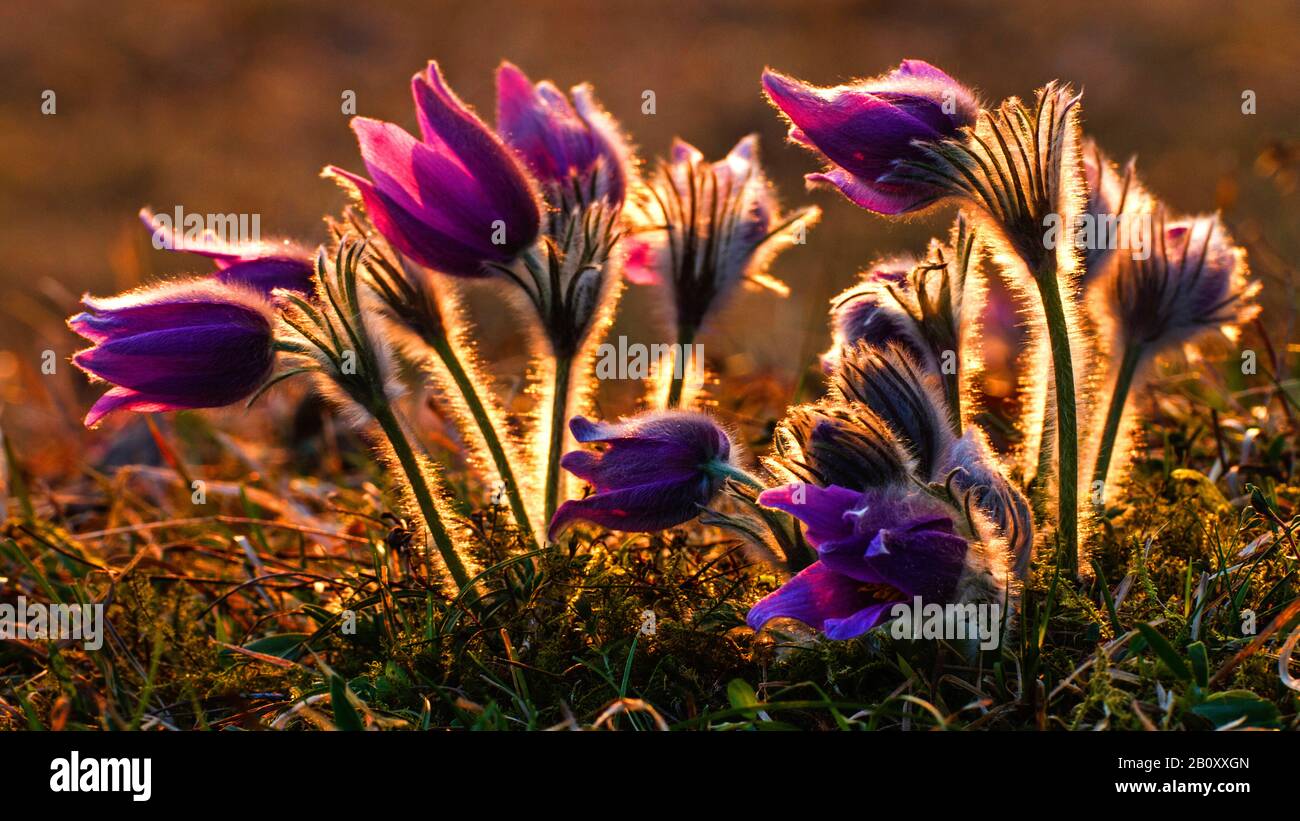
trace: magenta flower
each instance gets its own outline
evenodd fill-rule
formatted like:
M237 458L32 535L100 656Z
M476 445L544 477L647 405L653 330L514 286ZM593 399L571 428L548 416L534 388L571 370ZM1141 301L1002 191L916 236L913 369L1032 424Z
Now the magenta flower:
M721 488L730 472L731 442L725 431L706 415L680 411L642 414L619 423L594 423L582 417L573 417L569 428L580 443L605 443L606 449L600 454L580 450L564 454L560 466L592 485L595 492L583 499L566 501L554 514L547 537L553 540L570 522L583 519L617 531L651 532L673 527L694 518Z
M370 180L332 166L325 171L356 189L375 228L397 249L420 265L455 276L478 277L489 275L488 264L507 265L536 242L542 218L534 183L502 141L448 88L436 63L430 61L427 71L413 76L412 85L422 137L418 140L397 125L362 117L353 118L352 124Z
M912 604L916 596L926 604L954 602L967 565L969 543L957 533L947 507L923 493L902 494L896 489L859 492L836 486L795 485L766 491L758 497L761 504L788 512L803 522L807 539L817 551L818 559L748 611L747 622L756 632L774 618L793 618L819 630L830 639L842 640L857 637L888 620L895 604Z
M762 76L767 95L791 122L790 140L821 153L828 162L827 170L805 177L811 183L830 183L858 206L881 214L894 215L922 209L943 196L939 189L919 182L879 182L899 160L921 160L923 155L913 141L935 141L958 136L960 128L975 124L980 107L971 92L938 68L919 60L904 60L899 67L882 76L830 88L816 87L768 69Z
M583 84L571 88L573 103L549 80L533 84L521 69L504 61L497 72L497 129L503 139L523 160L539 182L558 188L561 192L576 191L583 202L589 196L621 207L628 188L627 171L630 153L616 123L595 100L591 86Z
M106 414L119 410L150 412L226 406L250 397L269 378L274 362L273 315L267 303L251 290L204 278L166 283L105 299L82 297L86 311L67 320L70 327L94 345L73 355L73 362L92 377L113 385L94 405L84 420L87 427L94 427Z
M226 243L206 233L197 240L189 240L146 208L140 211L139 216L153 236L154 246L158 248L201 255L213 260L218 269L214 277L223 283L247 286L269 297L279 289L305 294L312 292L314 271L310 252L287 242L278 245L258 242Z

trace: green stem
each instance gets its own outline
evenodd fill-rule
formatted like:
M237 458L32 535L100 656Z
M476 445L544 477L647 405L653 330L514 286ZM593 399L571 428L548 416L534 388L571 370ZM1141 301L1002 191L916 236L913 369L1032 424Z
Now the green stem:
M1078 483L1078 433L1075 388L1069 330L1058 284L1055 255L1049 252L1039 268L1036 280L1043 305L1052 357L1056 403L1056 419L1055 432L1058 455L1058 508L1059 530L1064 551L1064 569L1072 575L1077 575L1078 561L1077 487Z
M1103 488L1107 477L1115 443L1129 392L1144 352L1142 345L1126 346L1112 391L1093 475L1094 483L1101 482Z
M961 413L961 400L960 373L944 374L943 385L954 433L960 438L963 432L963 427Z
M716 459L702 466L704 472L719 478L734 479L761 492L768 489L761 481L740 467L727 462Z
M673 370L665 407L669 409L679 407L683 393L685 376L689 364L690 348L693 343L696 331L692 328L683 326L678 329L677 347L674 353Z
M545 501L545 521L550 523L558 506L560 475L559 461L563 447L572 360L570 356L556 356L555 362L554 387L552 401L551 422L544 487Z
M384 402L379 402L372 412L388 440L404 471L409 485L436 546L459 591L464 592L470 583L470 578L454 547L450 535L440 517L425 475L402 426L390 408Z
M482 436L503 486L508 502L517 525L535 545L536 535L531 525L513 469L494 426L476 389L448 340L441 337L425 339L437 353L457 387Z

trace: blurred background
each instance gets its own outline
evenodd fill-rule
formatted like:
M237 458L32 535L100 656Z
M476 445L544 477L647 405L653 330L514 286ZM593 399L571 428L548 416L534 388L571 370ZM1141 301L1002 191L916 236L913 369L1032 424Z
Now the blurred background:
M588 80L649 159L664 153L676 134L717 158L745 133L759 132L768 169L787 206L816 202L826 213L805 246L783 253L772 273L792 285L791 297L747 293L734 302L703 342L735 373L781 373L790 382L826 343L826 301L877 256L922 248L928 237L946 232L952 209L906 223L890 223L858 210L831 191L805 192L801 176L817 167L811 154L785 143L782 125L760 94L759 75L766 64L821 85L877 74L912 56L933 62L994 101L1060 77L1084 89L1084 126L1116 160L1136 153L1145 182L1178 211L1221 210L1267 284L1265 317L1279 342L1289 342L1300 225L1296 208L1300 121L1300 3L1274 0L1245 3L1099 0L1084 3L830 2L500 2L181 2L160 4L46 1L0 6L0 399L76 423L95 391L65 362L82 342L62 325L82 291L105 294L172 272L209 270L199 258L153 251L135 215L143 204L163 212L260 213L262 236L289 236L314 244L324 239L321 216L341 209L347 199L318 173L326 163L361 168L341 104L344 91L355 91L357 112L415 128L407 80L430 58L438 59L455 90L491 121L494 111L494 68L503 57L564 87ZM519 373L519 346L508 313L479 299L485 353L506 373ZM632 287L615 331L645 342L665 340L655 321L652 295ZM40 376L40 351L56 351L61 378ZM1256 93L1257 114L1241 113L1245 90ZM656 113L640 113L645 90L656 93ZM56 114L41 113L44 91L55 91Z

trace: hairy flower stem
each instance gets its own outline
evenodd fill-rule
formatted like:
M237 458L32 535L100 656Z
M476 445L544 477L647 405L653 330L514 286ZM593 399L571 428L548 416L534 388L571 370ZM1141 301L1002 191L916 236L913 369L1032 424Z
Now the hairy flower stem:
M1040 266L1035 280L1039 289L1046 320L1055 382L1056 414L1055 434L1058 456L1058 509L1059 531L1064 552L1064 569L1072 576L1077 575L1078 559L1077 485L1078 481L1078 434L1075 389L1070 334L1059 289L1055 255L1048 254ZM1048 436L1045 421L1044 440Z
M945 374L943 378L943 387L953 429L959 439L963 432L963 427L961 411L961 390L959 374Z
M555 357L555 367L549 436L544 488L545 498L545 520L550 523L558 506L560 476L559 471L559 464L565 436L570 377L573 361L572 355Z
M469 585L471 580L453 545L450 535L440 517L432 493L420 464L402 426L390 408L382 401L370 410L384 433L399 461L437 549L460 592L464 592Z
M518 527L535 546L537 539L529 519L513 469L494 426L478 393L450 343L444 336L429 335L424 339L436 352L456 385L467 408L479 429L501 481L510 509Z
M1143 346L1136 344L1126 346L1112 391L1093 474L1094 483L1101 482L1104 489L1115 444L1129 392L1144 352Z
M694 340L696 332L694 328L684 325L679 327L678 332L677 346L674 355L673 369L667 397L665 407L670 409L678 407L681 402L684 387L685 375L689 365L689 352Z

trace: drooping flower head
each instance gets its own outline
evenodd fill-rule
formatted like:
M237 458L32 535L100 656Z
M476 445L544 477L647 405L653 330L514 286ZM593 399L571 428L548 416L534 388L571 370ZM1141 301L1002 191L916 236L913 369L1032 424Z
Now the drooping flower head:
M695 332L738 286L745 282L786 294L786 285L767 276L766 269L778 252L799 240L821 214L815 206L784 214L759 162L757 135L743 137L722 161L708 163L701 152L682 140L674 140L670 162L662 163L643 195L636 233L628 238L626 278L640 284L667 283L678 326Z
M151 210L144 208L138 214L153 236L153 243L156 248L197 254L211 259L217 267L215 278L221 282L247 286L269 297L279 289L305 294L312 290L313 269L310 252L287 241L282 243L248 242L237 243L225 242L207 232L192 240L182 231L155 216Z
M86 427L94 427L106 414L119 410L150 412L226 406L247 398L266 382L274 363L273 315L268 304L253 290L208 279L173 281L109 298L82 297L85 311L67 320L70 327L94 345L75 354L72 362L93 377L113 386L95 403L85 419Z
M1121 254L1106 291L1119 340L1116 348L1139 345L1148 355L1172 348L1210 331L1234 326L1249 320L1258 310L1253 301L1260 284L1249 280L1245 249L1236 246L1215 215L1203 215L1166 223L1162 208L1155 213L1154 242L1149 257L1144 260Z
M919 182L880 182L880 178L892 170L896 161L921 159L922 154L912 143L958 137L960 128L975 124L980 106L971 92L941 70L921 60L904 60L897 69L878 77L829 88L816 87L769 69L763 73L763 85L769 98L791 122L789 140L821 153L829 164L825 171L807 176L808 182L832 185L858 206L881 214L894 215L920 210L943 196L941 189Z
M923 479L932 480L939 462L954 440L949 413L935 376L918 366L903 346L895 343L881 350L862 343L855 349L845 351L832 380L835 392L847 402L868 408L887 424L893 436L901 440L915 460L916 470Z
M533 84L521 69L508 62L502 62L497 75L497 129L503 139L523 160L532 173L548 192L548 199L560 208L569 203L579 204L599 199L617 207L623 204L628 189L631 152L617 124L595 99L592 87L585 83L571 88L572 102L551 82L546 80Z
M824 402L793 408L777 427L774 438L775 455L766 462L775 475L789 477L792 481L810 483L824 487L832 485L861 490L905 482L914 465L906 449L884 421L869 408L838 403Z
M910 277L918 262L910 254L882 259L860 273L858 283L832 299L830 314L832 345L821 357L823 371L830 374L838 367L843 351L855 349L862 342L878 349L896 343L919 361L938 366L909 306L915 301Z
M550 524L549 538L553 539L570 523L577 520L590 521L615 531L648 532L674 527L697 516L723 486L734 448L726 432L705 414L673 411L641 414L618 423L596 423L579 416L572 419L569 428L578 442L604 444L603 452L576 451L565 454L560 466L592 485L594 492L586 498L566 501L560 506Z
M935 481L951 476L951 484L959 493L970 493L972 502L986 514L1008 546L1016 575L1023 577L1027 571L1032 555L1034 536L1033 516L1028 500L1003 474L982 430L972 425L950 448L946 459L936 472Z
M912 604L917 596L927 605L996 599L1005 586L1005 573L981 546L961 534L952 509L924 493L895 488L856 491L839 487L793 486L766 491L758 497L761 504L783 510L802 521L809 543L816 549L819 559L755 605L746 617L750 627L758 631L775 618L792 618L815 628L833 640L852 639L889 620L894 605Z
M420 265L451 275L470 278L490 275L489 265L508 265L536 242L541 224L541 213L535 184L511 150L448 87L436 62L430 62L426 71L411 78L421 134L420 140L394 124L357 116L351 121L370 180L330 165L325 173L347 183L360 197L373 224L391 245Z

